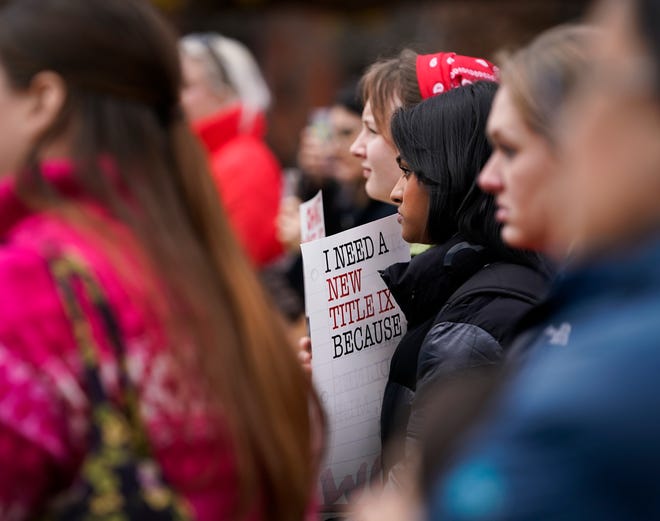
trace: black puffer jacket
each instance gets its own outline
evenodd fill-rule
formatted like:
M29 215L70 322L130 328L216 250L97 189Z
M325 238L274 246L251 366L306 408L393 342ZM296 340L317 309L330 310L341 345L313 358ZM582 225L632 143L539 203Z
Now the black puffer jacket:
M408 320L408 330L393 353L388 381L384 395L381 416L381 438L383 446L383 466L386 477L390 468L402 458L405 435L415 437L423 424L423 411L414 408L416 390L443 376L461 369L496 363L503 355L502 341L519 318L544 296L549 282L547 275L523 265L499 262L497 256L479 246L473 245L456 236L444 244L435 247L415 257L408 263L395 264L380 273Z

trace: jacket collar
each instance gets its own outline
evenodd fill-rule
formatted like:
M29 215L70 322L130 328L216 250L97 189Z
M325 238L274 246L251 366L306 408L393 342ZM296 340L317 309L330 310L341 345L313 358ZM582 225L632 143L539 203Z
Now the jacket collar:
M0 237L4 237L15 224L35 211L30 206L17 192L16 175L9 175L0 181ZM73 173L74 169L70 161L63 159L54 159L43 162L40 167L42 178L58 193L74 196L79 193Z
M212 151L222 147L227 143L240 135L249 135L261 140L265 134L266 125L264 115L260 113L252 114L247 114L242 106L238 105L232 105L232 106L213 115L198 121L192 124L193 130L206 146L208 150Z
M389 288L405 315L410 327L436 315L454 291L470 277L491 260L491 254L480 246L473 245L457 235L442 245L436 246L414 257L408 262L394 264L381 272L381 276Z
M568 263L563 275L558 279L553 292L553 298L564 300L578 301L582 299L587 299L602 295L628 294L640 291L657 291L660 286L660 233L656 233L643 238L637 238L637 242L632 241L627 244L621 244L615 251L601 252L589 258L579 262Z
M602 252L580 262L568 261L555 279L548 297L544 302L530 311L519 324L518 331L534 327L555 315L572 316L580 310L589 308L593 302L609 300L616 302L625 302L635 295L648 294L660 294L660 233L637 242L619 246L618 251Z

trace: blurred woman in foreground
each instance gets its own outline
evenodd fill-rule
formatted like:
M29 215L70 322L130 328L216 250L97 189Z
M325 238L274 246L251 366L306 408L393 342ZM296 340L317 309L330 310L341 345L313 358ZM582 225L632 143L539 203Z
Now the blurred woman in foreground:
M137 0L7 0L0 5L0 105L3 114L0 132L0 288L0 468L0 511L3 518L32 519L74 480L87 450L92 419L81 357L46 261L71 254L81 260L106 297L124 343L129 379L136 388L148 445L170 485L187 501L194 519L302 519L308 510L315 480L309 387L299 366L223 216L203 155L186 126L179 103L181 79L176 37L147 1ZM118 364L109 335L83 301L98 347L99 370L106 393L115 401L123 399L117 381Z
M564 25L545 31L525 47L505 58L500 67L500 88L494 100L486 131L493 146L493 153L479 176L479 187L497 197L497 220L502 223L502 237L510 246L545 252L561 259L568 252L560 250L552 236L553 223L557 215L562 212L561 177L559 170L559 142L562 136L556 127L559 112L575 89L581 76L585 74L589 66L597 32L595 28L582 25Z
M578 91L564 111L558 134L561 160L556 187L549 186L562 209L551 220L551 236L560 249L571 247L575 259L569 273L557 284L549 301L537 312L545 322L564 331L556 341L571 340L566 348L534 349L515 378L506 385L500 398L445 472L437 480L430 508L430 518L448 520L629 519L655 519L660 517L660 452L656 442L660 435L659 338L660 284L660 148L660 3L656 0L601 1L594 20L602 27L590 66L583 73Z

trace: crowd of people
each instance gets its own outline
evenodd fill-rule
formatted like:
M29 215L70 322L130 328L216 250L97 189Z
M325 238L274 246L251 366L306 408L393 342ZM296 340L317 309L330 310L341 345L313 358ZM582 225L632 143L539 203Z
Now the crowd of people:
M147 0L6 0L0 3L0 464L0 520L77 519L313 520L321 517L317 485L329 425L309 372L312 343L304 335L304 296L300 250L299 204L322 188L327 233L333 234L395 213L412 255L410 262L394 264L379 274L407 318L407 328L391 359L381 406L382 486L354 492L340 517L355 520L648 520L660 518L659 382L660 286L660 0L597 0L586 21L548 29L519 50L492 60L447 50L427 55L408 49L368 66L361 79L348 81L327 111L317 112L301 135L298 169L286 177L263 137L270 93L254 58L242 43L211 32L180 37Z

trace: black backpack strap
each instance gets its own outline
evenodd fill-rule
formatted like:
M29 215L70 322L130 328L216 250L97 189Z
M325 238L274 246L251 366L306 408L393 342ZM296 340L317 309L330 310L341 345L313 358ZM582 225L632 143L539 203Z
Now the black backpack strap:
M499 295L508 296L533 305L538 303L545 292L548 282L545 276L530 267L518 264L499 262L486 265L466 281L449 297L444 307L446 309L467 298L480 294L495 293Z
M75 341L82 358L85 369L85 375L89 389L92 408L97 408L110 400L101 381L99 359L100 347L94 338L89 320L82 306L82 301L90 302L93 311L101 320L106 335L113 349L117 365L121 412L129 421L137 450L144 456L149 454L146 430L139 412L137 390L129 378L126 360L126 348L117 318L99 282L83 258L71 252L61 252L57 255L48 255L48 267L57 285L64 309L73 331Z

